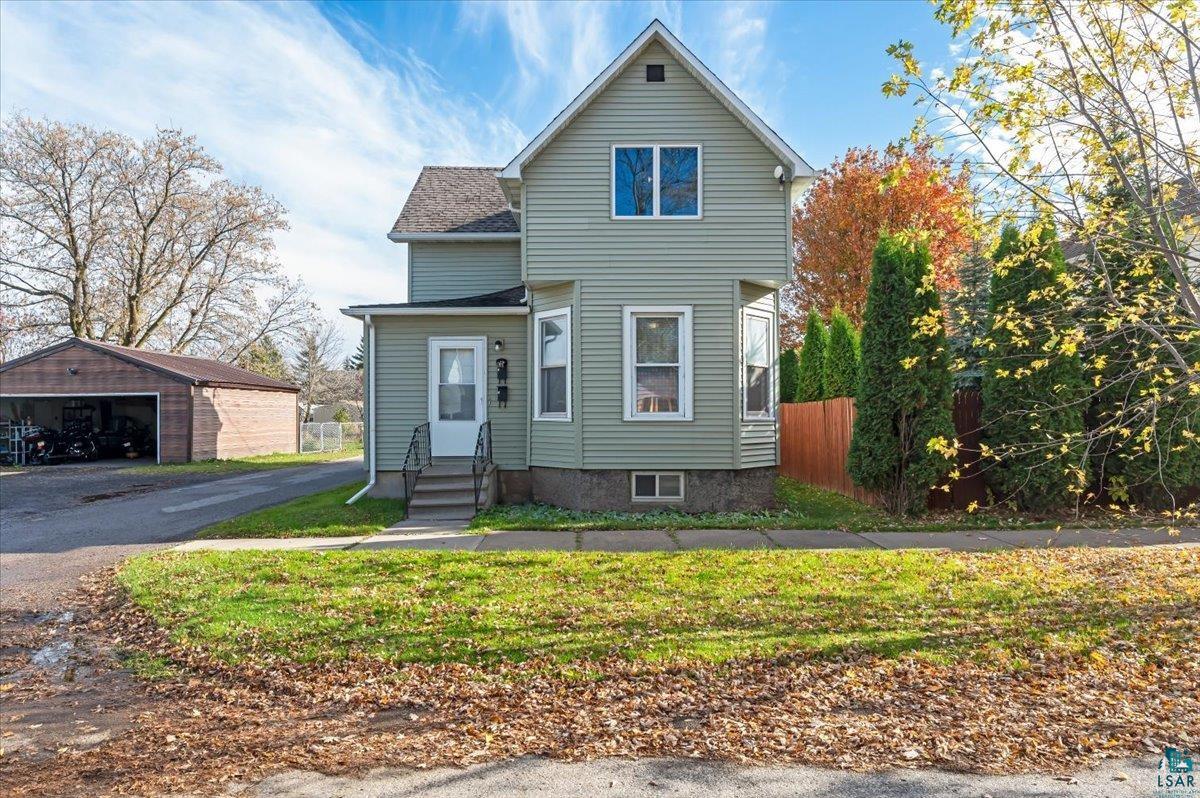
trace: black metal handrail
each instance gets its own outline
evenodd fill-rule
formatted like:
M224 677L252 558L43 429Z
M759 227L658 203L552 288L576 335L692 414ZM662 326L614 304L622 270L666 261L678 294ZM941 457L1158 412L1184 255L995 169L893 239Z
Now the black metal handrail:
M430 424L427 422L417 426L414 430L402 468L404 483L406 510L411 501L417 480L422 471L431 464Z
M480 508L480 498L482 490L483 478L488 467L492 462L492 444L491 425L490 421L485 421L480 425L472 461L472 472L474 480L474 489L475 509L477 513Z

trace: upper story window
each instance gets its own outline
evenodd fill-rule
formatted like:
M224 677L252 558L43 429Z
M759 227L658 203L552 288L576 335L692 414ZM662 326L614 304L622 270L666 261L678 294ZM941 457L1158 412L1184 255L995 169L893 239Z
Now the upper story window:
M535 408L534 419L539 420L569 421L571 417L570 387L571 335L570 307L556 310L544 311L535 315L534 329L535 333Z
M702 214L702 147L698 145L619 145L612 148L612 215L618 219L647 218L699 218Z
M743 314L743 418L748 420L769 419L773 418L773 366L774 358L772 328L772 316L747 310Z
M692 310L690 306L626 306L623 311L624 377L625 411L625 420L663 420L692 421Z

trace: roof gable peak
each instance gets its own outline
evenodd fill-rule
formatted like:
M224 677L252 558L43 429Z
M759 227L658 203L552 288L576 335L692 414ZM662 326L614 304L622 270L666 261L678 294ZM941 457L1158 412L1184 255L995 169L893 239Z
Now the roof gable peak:
M631 43L497 175L502 180L521 180L523 167L531 161L636 59L647 46L657 42L773 152L780 158L791 177L812 177L815 173L812 167L713 73L658 19L654 19Z

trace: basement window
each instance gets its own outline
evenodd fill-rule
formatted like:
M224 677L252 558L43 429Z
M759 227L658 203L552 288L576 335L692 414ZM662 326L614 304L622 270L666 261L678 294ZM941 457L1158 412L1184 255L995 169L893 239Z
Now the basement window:
M684 497L684 472L633 472L631 476L632 490L632 501L637 502L670 501L681 501Z

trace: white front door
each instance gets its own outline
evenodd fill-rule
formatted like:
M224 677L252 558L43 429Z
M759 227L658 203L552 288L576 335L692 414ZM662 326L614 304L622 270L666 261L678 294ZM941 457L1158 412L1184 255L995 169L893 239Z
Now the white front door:
M431 338L429 344L429 415L432 457L473 456L479 427L486 418L486 341L482 338Z

